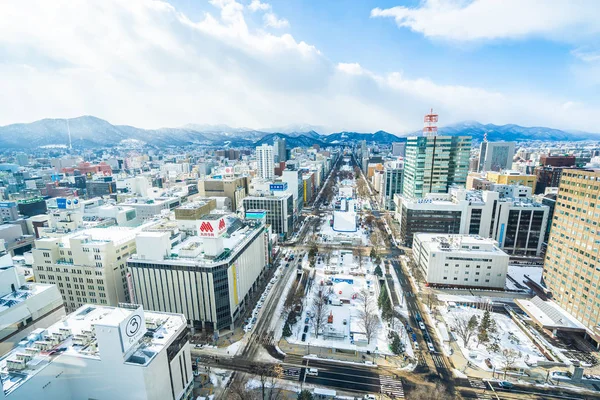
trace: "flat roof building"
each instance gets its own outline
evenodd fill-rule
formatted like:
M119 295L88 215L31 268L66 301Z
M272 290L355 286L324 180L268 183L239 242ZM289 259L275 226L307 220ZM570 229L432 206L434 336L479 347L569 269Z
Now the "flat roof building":
M95 305L83 305L74 312L50 327L33 331L24 339L5 357L0 360L0 399L18 400L41 399L59 399L63 400L94 399L187 400L192 398L193 386L193 375L186 322L184 315L144 311L141 306L123 305L118 308Z
M475 236L465 235L417 234L412 247L414 262L423 273L427 284L436 286L459 287L475 287L497 289L504 289L505 285L508 266L509 256L497 246L495 240Z
M249 299L249 295L257 286L257 281L268 264L268 244L267 229L262 221L242 221L236 218L219 214L210 214L201 218L197 236L191 236L179 244L171 245L168 232L142 232L136 237L137 253L128 260L127 264L132 276L135 299L147 309L181 313L185 315L189 324L195 328L216 331L223 329L233 329L234 322L239 318Z

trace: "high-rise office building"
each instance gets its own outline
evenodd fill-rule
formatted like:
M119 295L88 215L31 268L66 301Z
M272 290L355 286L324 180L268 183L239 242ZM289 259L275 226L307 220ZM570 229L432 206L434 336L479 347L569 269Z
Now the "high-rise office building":
M383 173L381 179L381 186L382 188L380 192L381 200L386 210L395 210L394 198L394 194L398 193L402 193L403 175L404 170L402 162L387 162L384 167Z
M515 152L515 142L491 142L483 141L480 146L480 150L478 167L480 172L485 171L499 171L507 169L511 169L513 159Z
M447 193L450 186L455 185L465 185L467 178L471 145L471 136L416 136L407 138L406 156L404 166L404 172L403 195L410 198L421 198L430 193Z
M278 162L283 162L287 161L287 148L286 139L284 138L280 138L275 144L277 147Z
M256 148L257 170L259 178L268 179L274 179L274 155L273 146L264 144Z
M564 170L561 178L544 265L544 280L546 285L552 292L552 297L559 305L585 325L596 341L600 340L600 303L598 299L600 292L597 283L600 278L600 263L599 259L600 241L600 231L598 227L600 203L600 170Z
M392 143L392 155L397 157L399 156L403 158L405 154L406 144L405 142L396 142Z

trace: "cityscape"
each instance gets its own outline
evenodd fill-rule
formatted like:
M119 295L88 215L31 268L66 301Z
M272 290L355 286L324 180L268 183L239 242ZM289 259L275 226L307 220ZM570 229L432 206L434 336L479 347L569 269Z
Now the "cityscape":
M246 400L303 400L600 399L600 134L594 102L552 103L563 78L533 94L543 77L531 76L531 96L547 96L539 111L522 97L505 103L505 94L461 87L438 92L433 81L381 74L346 60L330 66L348 48L341 42L318 41L327 18L316 10L329 5L227 0L184 2L114 0L95 4L29 4L48 17L47 21L16 6L0 6L0 52L7 54L3 87L10 98L0 118L0 399ZM368 41L376 23L382 46L393 35L433 47L458 70L474 63L472 55L496 46L495 62L515 50L525 61L513 71L517 81L529 57L523 49L556 45L581 60L598 65L598 52L586 44L597 38L598 5L590 2L588 14L564 4L548 5L539 18L558 24L550 29L523 24L520 31L510 24L516 12L512 1L499 8L490 1L426 0L419 2L355 2L339 24L351 24ZM599 88L597 77L587 88L573 83L565 93L583 99ZM347 39L369 58L378 52L346 29ZM46 97L50 81L55 104L42 106L30 96ZM581 27L581 36L558 39L573 23ZM490 25L464 23L474 12ZM318 69L337 71L327 79L314 75ZM316 31L312 34L292 28L303 22ZM396 82L376 93L370 85ZM370 8L360 23L351 16ZM23 93L14 92L13 81L22 82ZM519 51L505 41L524 41ZM435 91L416 95L408 87Z

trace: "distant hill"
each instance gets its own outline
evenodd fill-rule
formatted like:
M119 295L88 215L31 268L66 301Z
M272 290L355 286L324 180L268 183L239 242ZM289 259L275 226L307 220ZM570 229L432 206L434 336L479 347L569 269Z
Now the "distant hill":
M234 128L224 125L204 125L190 124L177 128L163 128L150 130L124 125L114 125L102 119L92 116L82 116L77 118L67 119L45 119L29 123L14 124L0 127L0 149L24 149L50 145L68 145L70 129L73 148L109 147L118 145L123 140L133 139L156 146L210 145L228 147L255 146L265 143L272 144L276 138L285 138L289 147L318 145L322 146L350 144L363 140L384 144L407 140L404 136L398 136L384 131L378 131L373 133L343 132L322 135L314 130L301 131L273 132L243 128ZM441 135L470 135L477 141L481 141L486 132L489 141L502 140L508 141L541 140L545 141L600 139L600 134L572 131L566 131L543 127L524 127L511 124L501 126L470 121L438 128ZM420 131L405 135L420 135ZM311 127L304 125L297 125L296 127Z
M468 121L459 123L438 128L439 135L448 135L452 136L463 135L472 136L474 140L482 141L486 132L488 141L517 141L536 140L557 141L580 140L600 140L600 134L594 133L571 131L566 131L544 127L525 127L513 124L502 125L484 124L474 121ZM421 130L413 133L420 134Z

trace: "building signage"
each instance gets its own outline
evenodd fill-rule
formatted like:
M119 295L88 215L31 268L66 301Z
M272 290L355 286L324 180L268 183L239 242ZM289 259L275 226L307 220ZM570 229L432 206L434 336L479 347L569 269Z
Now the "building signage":
M221 236L225 233L226 229L226 224L223 217L217 220L201 220L200 225L198 231L199 236L204 237L216 238Z
M248 211L250 212L246 212L245 217L247 219L262 219L266 218L266 212L264 211Z
M140 306L123 320L119 325L119 330L121 339L122 349L124 353L126 352L143 337L147 330L142 306Z
M283 183L270 184L270 191L285 191L288 189L288 185L287 182L283 182Z

